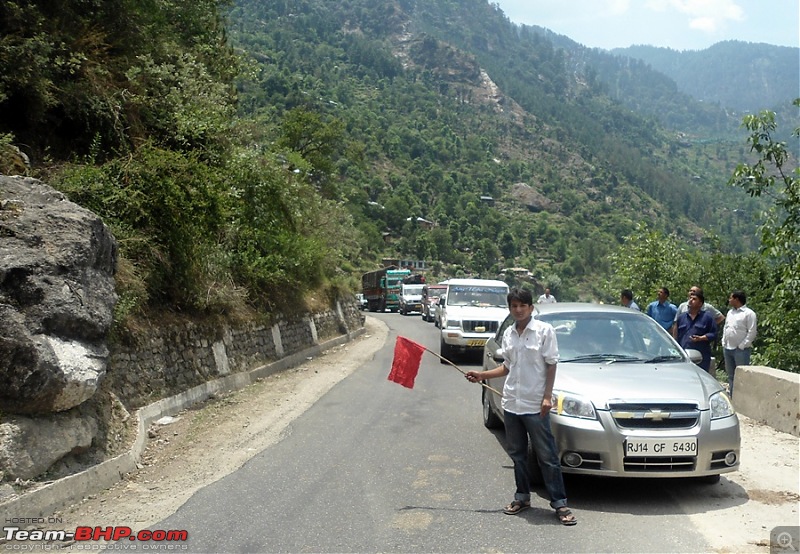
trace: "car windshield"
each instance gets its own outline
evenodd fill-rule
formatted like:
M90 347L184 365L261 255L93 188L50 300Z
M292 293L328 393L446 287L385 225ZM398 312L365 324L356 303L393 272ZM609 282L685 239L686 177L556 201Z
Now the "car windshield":
M604 361L610 363L639 362L652 363L672 361L684 361L684 355L663 330L654 320L637 314L604 313L589 312L585 313L556 313L537 316L543 321L550 323L556 329L560 362L590 362Z
M421 295L422 291L423 285L404 285L404 290L405 294L412 295Z
M434 299L438 298L445 293L447 287L440 287L433 288L435 287L430 287L427 291L428 299Z
M507 291L499 287L469 286L451 286L448 294L447 305L456 306L507 307Z

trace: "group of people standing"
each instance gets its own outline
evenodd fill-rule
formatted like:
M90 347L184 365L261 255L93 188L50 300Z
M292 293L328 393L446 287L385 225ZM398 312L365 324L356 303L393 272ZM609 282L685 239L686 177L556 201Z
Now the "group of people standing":
M749 364L751 349L757 334L757 317L754 311L746 306L746 294L741 290L734 291L729 295L728 302L730 309L726 315L706 301L702 289L698 286L693 286L689 289L687 300L676 307L669 299L670 293L668 287L661 287L657 293L657 299L648 304L645 313L656 321L666 330L672 334L684 349L693 349L699 351L702 355L701 367L710 373L712 344L719 339L719 329L722 325L721 342L729 386L729 394L733 396L734 380L736 367ZM627 289L622 291L620 297L622 305L638 310L631 291Z

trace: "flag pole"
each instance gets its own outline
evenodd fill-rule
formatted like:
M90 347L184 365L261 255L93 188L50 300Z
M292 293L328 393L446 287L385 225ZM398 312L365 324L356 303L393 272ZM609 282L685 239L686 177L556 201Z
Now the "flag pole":
M453 367L464 375L467 373L458 366L449 360L443 357L437 353L431 350L423 345L419 345L423 347L422 348ZM501 397L503 396L502 393L497 390L484 382L480 380L479 384L485 388L491 391Z

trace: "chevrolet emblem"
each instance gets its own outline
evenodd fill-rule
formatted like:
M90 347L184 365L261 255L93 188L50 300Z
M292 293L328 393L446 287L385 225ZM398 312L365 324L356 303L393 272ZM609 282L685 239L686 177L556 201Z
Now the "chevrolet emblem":
M661 421L665 419L669 419L672 415L668 412L663 412L660 410L652 410L643 414L644 419L649 419L655 421Z

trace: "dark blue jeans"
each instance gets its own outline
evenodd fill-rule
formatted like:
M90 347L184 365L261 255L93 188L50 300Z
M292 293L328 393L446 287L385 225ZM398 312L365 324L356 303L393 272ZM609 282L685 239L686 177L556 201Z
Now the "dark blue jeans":
M506 436L510 456L513 462L516 486L515 500L530 502L530 476L528 466L528 436L538 459L545 486L550 497L550 506L555 509L567 505L566 493L557 450L554 438L551 431L549 415L531 414L520 415L504 411Z
M723 351L725 366L728 378L729 388L729 393L732 398L733 395L735 371L738 366L746 365L750 365L750 357L751 351L750 347L745 349L724 349Z

